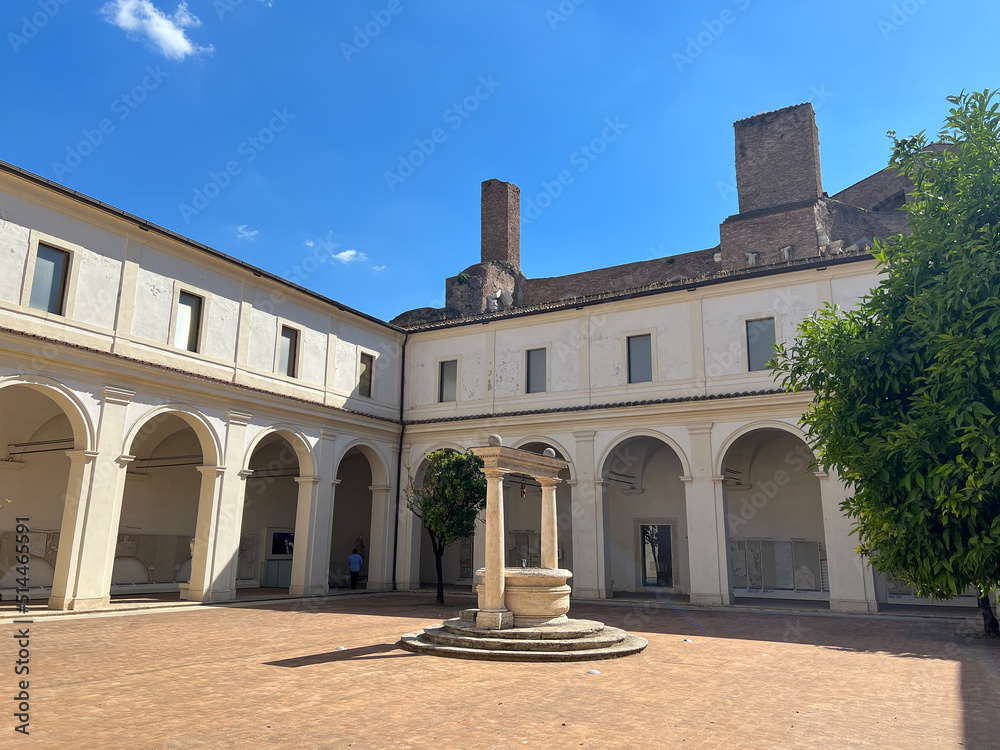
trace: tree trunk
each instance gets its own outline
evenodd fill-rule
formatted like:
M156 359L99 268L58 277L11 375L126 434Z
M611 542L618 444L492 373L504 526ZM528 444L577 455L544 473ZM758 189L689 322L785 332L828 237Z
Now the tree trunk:
M984 626L984 635L996 637L1000 637L1000 625L992 609L989 592L980 588L979 597L979 607L983 618Z
M435 556L435 562L437 577L437 586L436 603L440 605L444 604L443 574L442 561L444 550L444 546L434 542L433 549Z

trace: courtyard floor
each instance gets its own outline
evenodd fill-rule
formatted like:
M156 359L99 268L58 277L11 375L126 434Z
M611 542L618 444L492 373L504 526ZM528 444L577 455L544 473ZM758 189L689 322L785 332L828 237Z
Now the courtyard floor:
M612 748L849 748L1000 748L1000 642L960 637L977 628L977 620L875 616L851 617L795 612L713 611L664 607L653 601L624 604L573 604L572 616L600 620L649 638L646 652L626 659L562 664L490 663L413 655L396 648L398 636L449 617L473 600L453 596L451 607L435 607L431 596L402 594L359 594L332 598L37 618L28 626L3 619L7 645L0 658L0 694L8 699L0 734L0 747L31 745L50 748L258 748ZM14 732L17 680L29 679L30 737ZM16 677L17 630L29 627L30 676Z

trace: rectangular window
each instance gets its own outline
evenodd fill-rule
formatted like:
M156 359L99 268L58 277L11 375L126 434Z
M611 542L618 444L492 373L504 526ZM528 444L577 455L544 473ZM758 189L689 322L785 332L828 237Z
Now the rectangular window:
M280 344L278 369L280 374L291 377L296 377L297 355L299 333L296 329L285 326L282 326Z
M526 355L526 393L540 393L546 391L546 349L539 349L527 350Z
M439 387L438 402L453 402L457 400L457 360L440 361L439 370Z
M629 336L627 340L628 368L628 383L652 382L652 376L651 337L650 333L645 335Z
M359 379L358 391L360 396L371 398L372 394L374 360L374 356L363 352L360 356Z
M66 278L70 255L66 252L40 243L37 248L36 260L29 301L30 307L59 315L63 314Z
M773 347L775 343L775 323L773 318L746 321L748 360L749 371L759 371L769 369L768 362L773 358L775 353Z
M186 292L180 292L178 301L176 325L174 335L173 346L194 352L198 351L202 311L202 297Z

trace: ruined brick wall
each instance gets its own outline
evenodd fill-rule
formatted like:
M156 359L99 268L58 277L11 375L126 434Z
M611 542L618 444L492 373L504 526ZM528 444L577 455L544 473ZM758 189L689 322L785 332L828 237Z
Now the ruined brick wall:
M693 278L713 273L719 270L720 266L714 259L716 248L669 257L637 262L557 277L526 279L523 294L523 305L530 305L570 298L637 288L678 278Z
M723 270L729 271L749 267L747 253L757 253L755 266L784 262L781 248L790 247L787 260L796 260L819 255L819 244L817 235L816 200L792 209L741 214L727 218L720 228L722 263Z
M736 170L740 212L743 213L816 198L823 195L821 182L818 133L812 104L805 103L744 119L734 123L736 150Z

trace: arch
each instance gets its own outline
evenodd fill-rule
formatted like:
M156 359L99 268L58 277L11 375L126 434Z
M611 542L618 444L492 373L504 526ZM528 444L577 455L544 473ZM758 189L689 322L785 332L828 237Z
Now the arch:
M0 389L7 387L21 385L32 389L52 399L59 406L69 419L74 435L74 450L95 451L96 435L92 420L79 397L70 389L55 380L38 376L28 376L16 375L0 377Z
M575 469L575 464L569 452L558 442L550 438L542 436L529 436L516 441L513 447L519 450L521 446L533 443L542 443L552 447L569 463L568 470L570 477L570 481L576 481L577 477Z
M276 434L282 438L291 446L297 457L301 476L315 478L317 464L315 454L305 434L293 426L280 424L265 427L251 440L246 450L242 464L242 470L248 470L250 461L256 449L268 436Z
M351 441L340 453L337 459L334 476L338 476L340 468L344 458L351 449L356 448L363 454L368 461L371 470L373 486L384 486L389 484L388 466L389 462L385 458L380 450L372 443L364 439L359 438Z
M723 442L713 462L713 474L720 477L723 473L726 454L740 438L759 430L775 429L789 433L799 438L809 448L809 444L806 434L797 426L778 420L759 420L742 426L733 431Z
M684 475L691 476L690 463L686 454L681 446L672 438L661 432L654 430L637 429L620 434L605 449L595 467L599 474L603 474L603 470L606 462L616 448L631 439L641 437L653 438L662 442L672 449L681 464Z
M151 420L161 415L173 414L188 424L195 433L200 443L203 454L203 463L207 466L218 466L222 453L221 442L216 432L205 416L193 408L179 404L168 404L149 409L138 418L134 422L127 432L122 447L121 455L130 455L132 445L142 428Z

